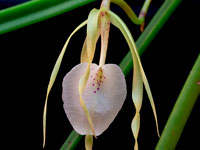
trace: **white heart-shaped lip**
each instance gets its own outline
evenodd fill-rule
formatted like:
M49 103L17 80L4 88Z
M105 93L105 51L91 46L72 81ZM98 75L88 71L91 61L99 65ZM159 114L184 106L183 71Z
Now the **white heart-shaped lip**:
M126 83L124 76L121 70L117 65L113 64L108 64L104 65L101 69L97 64L91 64L90 75L84 90L82 96L85 102L87 108L90 113L93 123L95 131L96 136L102 134L109 126L113 121L120 110L125 100L127 94ZM65 75L63 82L63 88L62 97L64 104L64 109L67 116L71 124L76 132L82 135L92 134L91 130L85 115L80 104L79 90L79 81L81 77L84 73L86 71L87 63L81 63L72 68L72 70Z

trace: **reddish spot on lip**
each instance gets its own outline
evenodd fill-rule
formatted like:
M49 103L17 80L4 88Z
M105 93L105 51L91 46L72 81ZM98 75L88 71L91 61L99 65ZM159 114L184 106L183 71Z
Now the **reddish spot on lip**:
M93 92L96 93L96 91Z

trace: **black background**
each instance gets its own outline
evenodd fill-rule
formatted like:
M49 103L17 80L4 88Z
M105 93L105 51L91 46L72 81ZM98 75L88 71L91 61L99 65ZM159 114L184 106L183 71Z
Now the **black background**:
M42 149L42 125L43 109L47 87L50 75L56 60L67 38L74 28L86 19L91 9L95 7L99 9L100 1L99 1L53 18L0 36L1 62L1 100L2 114L1 112L2 136L3 142L9 150L12 146L16 149ZM199 53L199 41L199 15L200 3L196 0L184 0L176 10L150 45L141 58L154 98L158 116L160 131L162 131L169 115L185 81ZM49 97L47 117L47 140L45 149L50 150L59 149L71 131L72 128L67 119L63 109L63 105L61 97L62 88L61 86L63 77L71 68L80 62L80 54L83 42L85 38L86 29L84 26L72 39L65 54L58 76ZM135 112L131 97L132 71L126 78L128 90L128 96L122 109L114 121L106 131L94 141L94 150L111 149L133 149L134 145L134 139L131 131L130 124ZM158 140L153 114L145 91L141 113L141 127L138 141L140 150L153 150ZM176 150L199 149L199 136L200 132L199 127L200 101L198 99L177 146ZM122 59L128 51L128 47L121 33L112 25L111 30L107 58L106 63L112 63L119 64ZM123 19L130 29L136 41L140 33L139 26L132 24L123 11L118 7L114 5L110 8ZM153 0L148 13L146 23L147 24L164 1L165 0ZM136 0L134 1L127 1L138 14L143 1ZM99 51L99 42L94 62L98 63ZM84 149L84 139L78 145L77 149Z

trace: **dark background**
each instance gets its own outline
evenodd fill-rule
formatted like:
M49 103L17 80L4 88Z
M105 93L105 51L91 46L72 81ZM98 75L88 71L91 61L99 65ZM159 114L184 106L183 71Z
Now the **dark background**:
M42 149L42 125L43 109L47 87L50 75L56 60L67 38L74 28L86 19L91 9L95 7L99 9L100 1L99 1L53 18L0 36L1 62L1 77L2 110L1 119L3 144L9 149L15 148L16 149ZM176 10L150 45L141 58L154 98L157 112L160 131L161 133L169 115L185 81L200 51L199 40L199 16L200 2L197 0L184 0ZM59 149L71 131L72 128L67 119L63 109L63 103L61 97L62 88L61 86L63 77L71 68L80 62L80 54L83 42L85 38L86 28L84 27L71 40L67 49L57 78L49 97L47 117L47 135L46 150L54 150ZM130 124L135 112L135 109L131 97L132 71L126 78L128 89L128 96L122 109L114 121L106 131L94 141L94 150L111 149L133 149L134 145L134 139L131 131ZM141 127L138 141L140 150L153 150L158 140L154 119L149 101L145 92L141 114ZM200 125L199 119L200 109L200 99L198 99L177 146L176 150L200 149L199 143ZM111 30L107 58L106 63L112 63L119 64L129 49L121 33L112 25ZM120 8L113 5L111 9L119 15L123 19L130 29L136 41L140 33L139 26L134 25ZM164 1L165 0L153 0L147 16L146 25ZM138 15L143 1L136 0L134 1L127 1ZM99 51L99 42L94 62L98 63ZM84 140L82 140L76 149L84 149ZM1 9L8 7L5 1L0 1Z

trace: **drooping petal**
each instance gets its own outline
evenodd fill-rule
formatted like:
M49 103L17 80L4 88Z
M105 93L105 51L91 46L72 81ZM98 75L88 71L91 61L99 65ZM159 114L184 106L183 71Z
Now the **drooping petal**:
M110 1L121 7L126 13L133 23L137 24L138 25L142 23L143 21L144 23L144 19L142 19L138 18L130 6L123 0L112 0Z
M91 135L86 135L85 138L85 146L86 150L92 150L93 142L93 136Z
M140 29L143 33L145 21L145 17L151 2L151 0L145 0L145 1L139 15L139 17L136 16L136 15L130 6L123 0L112 0L110 1L121 7L126 13L133 23L138 24L136 25L140 25Z
M93 9L90 13L88 17L87 32L87 48L88 58L90 62L92 62L95 52L96 47L96 43L98 39L99 35L99 28L100 30L99 21L99 13L100 11L96 9Z
M80 104L88 121L89 124L94 136L96 137L96 135L94 129L93 123L91 117L91 116L85 104L85 102L82 96L83 90L84 90L89 77L90 72L90 68L95 52L96 47L96 43L98 39L99 35L99 33L98 35L100 27L99 22L99 13L100 11L96 9L93 9L89 14L88 18L87 31L87 37L86 41L87 55L88 62L86 70L81 77L79 81L79 88Z
M87 20L85 21L78 26L70 35L67 40L58 58L51 74L50 80L48 86L46 96L44 108L43 117L43 147L45 146L46 134L46 123L47 107L48 97L52 87L54 83L56 78L61 64L65 51L72 36L81 28L85 25L87 24Z
M120 110L123 104L127 94L125 78L121 70L117 65L111 64L106 64L101 68L95 64L91 64L90 73L88 81L83 92L82 96L85 102L87 108L91 116L93 123L96 135L99 135L106 130L111 123L114 119ZM80 134L84 135L89 134L93 134L87 120L79 101L80 97L78 87L79 89L79 81L87 66L87 63L81 63L73 68L65 77L63 81L63 91L62 96L64 103L64 109L69 120L75 130Z
M136 113L134 117L131 125L133 133L134 136L136 141L135 146L135 150L138 149L137 140L139 130L140 120L140 114L139 116L141 106L142 104L142 94L143 92L142 79L144 84L147 94L149 98L154 115L158 136L160 136L159 133L158 127L157 116L155 106L151 92L148 82L141 63L140 60L135 43L133 39L129 30L125 24L117 15L110 11L109 12L112 25L113 24L118 28L119 28L122 33L124 36L130 48L131 53L133 57L134 65L133 88L132 95L133 101L135 105L136 111Z
M106 10L104 11L103 7L102 10L100 14L101 20L101 30L100 28L101 32L101 52L99 65L101 66L105 64L105 62L107 51L109 37L110 25L110 20L109 15L108 15Z
M87 51L87 37L86 37L82 48L80 60L81 63L86 62L88 62L89 61Z

